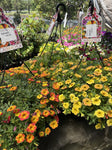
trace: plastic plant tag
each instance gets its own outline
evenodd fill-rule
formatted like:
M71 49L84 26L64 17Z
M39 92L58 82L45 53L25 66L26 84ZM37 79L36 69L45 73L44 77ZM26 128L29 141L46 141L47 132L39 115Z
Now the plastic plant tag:
M58 11L53 17L51 21L50 25L46 33L49 35L51 34L53 29L58 16Z
M23 47L20 39L15 27L15 25L12 20L11 20L7 17L5 16L2 8L0 8L1 15L0 16L0 53L2 53L13 50L20 48L21 48Z
M99 16L96 12L96 8L94 8L92 15L91 12L91 8L89 8L88 11L87 15L82 19L82 25L81 29L82 27L81 37L81 41L84 42L99 42L101 41L102 25L102 20L101 16Z

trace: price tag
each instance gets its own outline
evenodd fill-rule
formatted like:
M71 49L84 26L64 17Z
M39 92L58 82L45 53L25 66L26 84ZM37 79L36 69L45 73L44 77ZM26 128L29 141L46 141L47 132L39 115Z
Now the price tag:
M3 45L7 42L13 41L17 40L16 34L15 33L13 29L14 28L6 28L4 29L0 29L0 32L1 44L3 44Z
M89 8L87 14L83 19L82 17L82 21L81 25L82 27L80 28L82 28L81 32L82 30L81 35L81 42L99 42L101 41L102 25L102 20L101 16L98 15L96 11L96 9L95 7L92 15L91 12L91 8Z
M86 35L84 36L89 37L97 37L97 25L95 24L89 24L91 25L86 25Z
M3 14L3 10L1 7L0 9L1 14L0 19L0 53L2 53L13 50L20 48L21 48L23 47L20 39L16 29L15 26L14 22L12 22L10 18L6 17L4 13Z

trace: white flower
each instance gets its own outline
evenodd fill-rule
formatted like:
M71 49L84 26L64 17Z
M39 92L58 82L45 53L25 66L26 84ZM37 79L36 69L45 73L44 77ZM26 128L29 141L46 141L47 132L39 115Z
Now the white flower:
M77 50L75 53L75 55L79 55L80 54Z

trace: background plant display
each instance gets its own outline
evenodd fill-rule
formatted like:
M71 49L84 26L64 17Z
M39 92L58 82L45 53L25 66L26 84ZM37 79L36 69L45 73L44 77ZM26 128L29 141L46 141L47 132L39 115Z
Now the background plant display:
M39 47L45 42L46 38L45 33L42 33L46 28L45 22L39 19L38 19L36 14L32 14L34 15L28 15L30 16L24 19L23 19L22 23L17 27L17 30L21 40L22 40L23 48L19 49L16 51L17 53L14 51L7 52L3 54L0 54L0 57L4 57L4 60L5 66L9 67L7 68L14 66L14 65L16 66L20 65L20 61L28 59L38 54ZM3 60L0 60L0 65L2 69L3 67Z
M99 47L99 50L105 52L106 55L102 55L102 59L105 66L103 67L99 58L95 53L94 47L88 45L85 51L84 46L79 50L79 47L65 48L67 55L66 57L64 51L63 47L58 43L54 45L54 49L52 56L51 55L52 47L52 43L49 43L46 48L42 57L37 56L31 59L26 62L32 73L23 65L19 67L11 68L8 70L6 72L4 80L3 85L0 86L1 97L0 106L0 126L1 130L0 135L0 144L1 148L18 150L33 149L38 148L40 136L41 137L49 135L52 130L58 127L59 120L58 115L60 113L64 113L65 115L73 113L76 117L83 117L88 120L89 124L94 124L96 129L101 129L107 126L112 126L112 79L112 58L111 54L106 54L106 50ZM83 57L82 57L81 53L84 54L84 52L89 53L89 58L93 57L93 53L95 59L88 59L87 54ZM40 53L44 46L44 44L40 49ZM79 65L80 59L82 60ZM51 62L49 59L51 57Z

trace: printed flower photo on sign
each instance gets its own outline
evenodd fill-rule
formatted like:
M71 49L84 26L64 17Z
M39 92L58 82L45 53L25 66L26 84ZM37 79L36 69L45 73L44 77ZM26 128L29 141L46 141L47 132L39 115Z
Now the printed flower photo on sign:
M91 8L89 8L89 9L86 16L82 19L82 34L81 34L82 36L81 41L84 42L99 42L101 41L102 25L102 20L101 16L100 16L96 13L96 9L95 7L92 15L91 12Z

